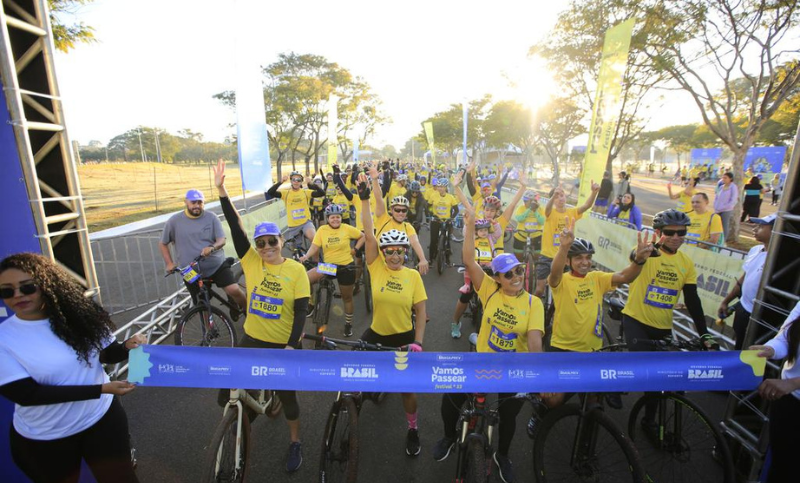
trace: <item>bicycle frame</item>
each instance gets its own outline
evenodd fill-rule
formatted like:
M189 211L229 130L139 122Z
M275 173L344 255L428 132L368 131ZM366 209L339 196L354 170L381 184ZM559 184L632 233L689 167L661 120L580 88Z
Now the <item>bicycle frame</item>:
M223 419L229 410L235 407L237 412L237 434L235 452L236 456L235 465L238 469L242 464L241 457L243 418L246 417L244 409L245 406L256 413L262 415L266 413L266 408L270 406L273 398L277 397L273 391L269 399L265 399L266 390L260 390L259 399L253 398L246 390L240 389L231 389L229 402L223 410ZM222 448L219 448L217 455L217 470L219 467Z

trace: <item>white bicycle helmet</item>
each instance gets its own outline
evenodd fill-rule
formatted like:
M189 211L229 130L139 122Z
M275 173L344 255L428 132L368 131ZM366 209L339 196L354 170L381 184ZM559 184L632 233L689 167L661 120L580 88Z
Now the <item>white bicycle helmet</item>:
M384 248L390 246L403 246L408 247L410 244L409 239L406 233L395 229L392 229L380 235L379 242L379 247Z
M399 205L407 207L411 206L409 200L405 197L401 195L399 195L391 199L390 203L390 207L396 206Z

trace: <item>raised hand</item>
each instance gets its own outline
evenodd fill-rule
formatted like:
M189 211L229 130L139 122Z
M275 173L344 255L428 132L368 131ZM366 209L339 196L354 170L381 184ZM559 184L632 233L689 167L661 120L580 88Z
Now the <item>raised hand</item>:
M217 162L216 166L211 166L214 174L214 181L215 185L218 189L224 187L225 173L225 165L224 161L221 157Z
M575 239L574 229L576 220L568 217L565 221L565 225L560 235L560 246L570 248Z
M648 240L647 232L643 230L643 231L637 233L637 248L633 259L638 263L641 263L649 258L650 254L655 250L656 235L654 232L651 240Z
M600 185L594 182L594 180L592 180L591 183L591 190L594 194L595 193L599 192L600 188Z
M284 183L289 180L289 175L283 175L282 179L281 180L282 183Z
M461 184L462 180L462 171L460 170L454 175L453 180L453 184L454 186L458 186Z

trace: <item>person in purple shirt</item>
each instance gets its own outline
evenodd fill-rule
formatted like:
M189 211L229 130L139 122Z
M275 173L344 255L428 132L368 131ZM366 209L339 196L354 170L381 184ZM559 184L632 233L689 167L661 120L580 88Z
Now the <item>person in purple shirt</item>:
M720 217L722 222L724 235L725 239L729 239L729 232L730 222L733 214L733 210L738 200L739 196L738 187L733 183L734 177L732 172L725 172L721 178L722 184L717 187L714 202L714 210Z

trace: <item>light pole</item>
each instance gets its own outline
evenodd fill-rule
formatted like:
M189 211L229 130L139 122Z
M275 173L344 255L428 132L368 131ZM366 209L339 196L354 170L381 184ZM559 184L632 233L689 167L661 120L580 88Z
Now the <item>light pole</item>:
M141 158L143 163L146 162L145 154L144 154L142 142L141 137L141 127L139 127L137 132L138 136L138 141L139 139Z

